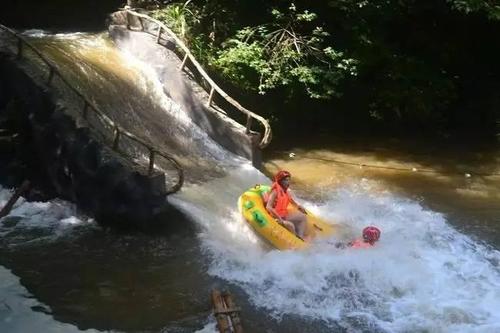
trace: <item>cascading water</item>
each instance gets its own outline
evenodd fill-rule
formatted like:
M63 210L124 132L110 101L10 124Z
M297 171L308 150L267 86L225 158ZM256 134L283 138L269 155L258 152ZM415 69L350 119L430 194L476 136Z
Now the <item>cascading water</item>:
M209 138L207 134L198 128L178 105L165 95L161 83L155 77L154 71L144 63L138 61L126 52L119 52L105 34L95 34L81 33L48 35L39 29L26 32L28 36L32 37L31 42L56 64L64 76L71 82L101 110L126 129L148 142L154 143L156 147L176 157L187 171L188 181L197 181L225 173L222 165L237 158ZM137 160L147 162L147 151L137 155Z
M243 311L247 331L264 331L269 325L276 332L499 332L500 326L500 253L489 246L455 230L444 215L433 211L420 202L380 188L385 186L369 179L351 179L351 184L333 189L315 187L321 194L321 204L302 200L309 209L326 218L340 223L346 231L342 239L338 237L316 243L309 250L298 252L266 249L242 220L236 207L237 198L247 188L257 183L269 183L269 179L245 161L220 148L186 118L163 93L158 81L148 68L114 49L103 36L81 34L53 35L31 31L29 35L39 37L38 43L97 104L109 111L127 114L128 124L137 123L133 129L151 138L157 138L164 129L168 139L163 142L164 147L176 151L189 170L199 170L178 194L168 200L185 212L196 224L196 237L181 239L171 251L167 245L175 240L144 240L136 236L120 239L116 248L108 249L109 238L92 234L100 232L94 222L78 215L72 205L63 202L35 203L19 202L11 214L0 223L0 251L7 265L15 265L16 251L55 243L76 242L90 234L104 239L86 256L109 257L113 270L122 270L124 265L143 272L122 274L142 274L131 284L143 286L144 290L129 292L127 282L109 272L101 273L96 281L106 280L97 298L75 291L74 303L103 310L99 304L115 293L110 306L118 308L103 314L111 324L102 324L102 320L87 320L85 327L124 330L158 330L161 321L167 331L180 332L195 331L206 325L202 332L215 332L215 324L204 302L211 287L221 283L235 290ZM9 305L0 308L0 330L29 331L31 327L20 325L25 320L36 322L46 331L70 331L77 328L48 319L49 306L12 295L26 292L12 273L0 266L0 297ZM373 250L336 249L331 243L351 240L365 225L377 225L383 230L382 239ZM145 128L139 121L142 113L148 117L155 113L161 113L176 126ZM6 201L10 192L3 189L0 193L0 207ZM125 299L145 305L140 309L133 309ZM91 310L80 310L76 316L95 316ZM127 318L139 316L136 311L146 318L142 322ZM148 242L154 243L149 250L139 247ZM166 318L176 318L173 326L164 322ZM18 317L13 317L13 308L20 311ZM167 295L168 300L155 300ZM186 323L195 321L195 328ZM178 304L190 303L187 308Z

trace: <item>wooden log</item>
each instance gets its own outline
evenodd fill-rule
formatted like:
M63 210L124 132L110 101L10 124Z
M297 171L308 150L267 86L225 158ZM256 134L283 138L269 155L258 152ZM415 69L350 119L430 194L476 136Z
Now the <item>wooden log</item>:
M222 296L223 296L224 301L227 306L228 310L230 310L233 312L229 312L229 314L231 321L234 333L243 333L243 329L239 315L239 309L236 305L232 298L232 295L228 292L224 292Z
M231 333L231 329L226 312L226 309L220 291L214 289L211 294L212 300L214 307L214 314L217 321L217 327L220 333Z
M21 185L15 192L13 196L11 197L7 203L0 211L0 218L1 218L9 214L12 208L22 194L28 190L30 186L30 182L26 179Z

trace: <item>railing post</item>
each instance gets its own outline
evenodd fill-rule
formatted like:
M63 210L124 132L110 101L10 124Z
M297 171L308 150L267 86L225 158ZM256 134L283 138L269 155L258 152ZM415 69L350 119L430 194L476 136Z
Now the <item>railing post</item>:
M89 105L87 101L88 100L84 100L83 115L82 115L84 119L87 119L87 116Z
M49 65L49 75L47 81L47 85L50 85L52 81L54 74L55 71L53 67Z
M156 39L157 45L160 41L162 29L161 25L160 24L158 28L157 41Z
M143 21L141 17L138 17L140 23L141 29L141 31L144 31L144 26Z
M17 44L18 48L17 57L20 58L22 57L23 44L23 40L22 42L21 38L17 37Z
M246 131L247 134L250 133L251 129L252 122L252 118L251 115L247 115Z
M116 126L115 125L114 136L112 148L116 151L118 147L119 142L120 132L119 128Z
M149 149L149 162L148 175L151 176L153 172L154 168L154 165L155 153L154 149L150 148Z
M212 102L213 97L215 89L216 88L212 87L211 88L207 104L207 107L210 107Z
M180 69L182 71L186 64L188 57L188 53L186 53L183 59Z
M127 12L126 14L127 26L126 24L127 30L130 30L130 16L131 16L129 12Z

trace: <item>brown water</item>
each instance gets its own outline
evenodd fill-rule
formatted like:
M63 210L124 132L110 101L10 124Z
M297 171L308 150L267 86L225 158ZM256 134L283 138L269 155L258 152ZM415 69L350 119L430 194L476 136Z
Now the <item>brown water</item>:
M500 288L499 255L492 248L500 248L500 156L497 147L477 144L446 145L420 140L397 141L362 138L355 141L337 140L315 144L302 142L291 148L266 151L265 166L267 174L286 168L293 173L292 185L300 199L326 217L333 217L359 231L361 219L379 222L384 232L380 247L369 253L344 253L320 247L305 253L266 251L254 240L251 232L240 219L236 206L238 195L251 185L271 181L248 164L208 142L189 124L170 116L182 125L169 127L168 138L187 136L189 140L163 144L168 148L182 149L179 157L187 168L202 175L190 178L181 192L169 199L187 214L174 220L166 220L164 224L177 226L177 230L160 230L153 234L124 234L102 229L67 203L20 203L9 217L0 222L0 266L1 281L9 281L0 287L0 331L13 332L103 330L134 332L215 332L214 322L208 297L213 287L232 290L241 309L246 332L407 332L460 331L500 329L500 320L494 314ZM162 131L161 122L150 129L138 122L143 107L151 117L156 112L167 113L151 77L113 47L104 36L80 35L42 37L38 43L93 100L117 116L125 112L124 123L152 139ZM8 198L8 193L2 189L0 199ZM189 155L190 144L197 153Z
M339 139L335 142L326 144L327 148L321 148L314 144L306 148L291 148L278 150L270 153L265 165L267 173L271 176L277 169L287 169L292 173L295 185L312 199L321 200L321 191L365 179L377 180L379 191L390 191L422 202L431 209L448 214L453 217L452 221L460 229L489 241L500 249L500 150L496 144L474 143L440 143L396 140L376 140L365 138L355 140Z
M161 232L155 235L123 235L105 231L95 227L82 226L54 240L36 242L40 234L52 237L54 233L43 224L38 229L12 230L4 237L0 252L1 264L11 269L34 297L45 305L34 309L51 314L56 322L71 323L81 329L160 332L193 332L205 327L206 332L214 332L208 298L211 287L230 288L243 310L243 318L246 331L307 332L312 328L317 332L328 332L335 326L322 324L314 320L293 316L284 321L278 321L266 316L266 311L247 301L247 295L238 282L231 282L208 273L214 262L204 243L199 239L200 226L189 227L171 234ZM427 155L417 154L374 143L361 147L356 143L345 142L328 148L296 148L272 152L264 164L269 174L278 169L288 169L293 175L292 185L303 199L313 202L329 201L328 194L338 188L367 179L372 183L371 193L390 193L419 202L430 210L446 214L452 224L464 233L500 248L500 177L496 175L476 175L476 173L498 173L498 154L490 150L459 153L447 150ZM192 222L179 220L171 222L193 226ZM37 219L36 215L27 218ZM56 327L53 323L48 329Z

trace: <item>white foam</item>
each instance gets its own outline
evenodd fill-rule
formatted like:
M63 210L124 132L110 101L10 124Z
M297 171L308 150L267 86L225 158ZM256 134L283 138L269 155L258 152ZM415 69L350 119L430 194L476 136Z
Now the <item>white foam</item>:
M432 332L500 332L500 253L454 230L443 215L425 208L419 202L399 197L387 192L374 192L370 181L366 179L352 186L332 191L325 205L305 204L321 215L348 224L353 238L366 225L377 225L383 230L382 239L375 249L367 250L338 250L325 243L317 244L307 251L296 252L265 251L240 217L236 208L237 198L243 190L258 182L270 182L264 176L247 164L224 177L202 185L186 185L180 193L168 199L193 217L199 225L201 243L211 259L208 273L242 287L255 307L263 309L278 319L289 313L329 322L333 321L353 331L380 329L395 332L427 331ZM21 217L15 227L0 227L0 231L5 235L12 228L47 228L52 237L88 221L79 221L73 206L57 201L46 203L26 203L20 200L11 214ZM238 160L214 144L200 144L207 138L206 134L196 129L182 111L163 96L161 85L155 76L145 68L146 75L141 84L167 110L177 117L178 125L190 139L189 143L207 150L200 158L215 156L221 160L228 159L227 166L233 167ZM0 205L7 196L4 191L0 190ZM103 41L96 39L96 46Z
M38 233L31 237L30 232L24 233L24 237L16 236L14 240L16 244L35 241L39 242L46 241L53 241L60 237L70 235L77 229L83 226L94 228L98 226L93 219L77 214L75 205L68 202L56 199L48 202L27 202L24 198L20 197L7 217L0 219L0 236L9 238L9 234L19 235L18 230L30 231L37 230L44 230L42 234ZM0 185L0 207L3 207L13 193L11 190L3 189ZM6 220L16 220L15 224L5 223Z
M51 34L49 32L39 29L30 29L24 31L23 34L29 37L38 38L46 37L47 36Z
M217 328L217 324L212 315L207 320L208 323L201 329L194 332L195 333L218 333L219 331Z
M75 40L80 40L84 39L81 37L89 36L90 34L82 32L62 33L57 33L55 34L45 30L39 29L29 29L22 32L23 35L34 38L47 38L45 37L52 38L64 39Z
M265 251L247 236L253 232L242 227L235 207L237 197L246 185L254 185L244 167L219 183L227 187L219 187L218 182L208 183L204 190L201 186L176 197L177 202L201 225L200 238L205 249L213 258L208 273L243 287L253 304L280 320L287 313L338 324L356 330L364 329L371 330L380 329L392 332L424 331L439 332L500 332L500 253L456 231L448 224L445 216L425 208L418 202L396 196L387 192L374 192L369 180L331 192L329 198L323 206L306 205L315 209L322 215L350 225L352 237L359 235L365 225L377 225L383 230L382 239L376 248L368 250L340 250L322 242L303 252L284 251ZM260 176L254 171L252 176L257 180Z
M190 150L191 154L195 153L200 160L205 159L214 159L220 161L224 161L224 164L235 165L240 163L244 163L244 159L230 152L223 148L216 142L210 138L208 134L196 125L191 118L181 106L165 94L163 86L155 70L147 63L139 60L126 49L128 48L123 48L120 53L122 57L133 70L141 73L137 78L136 85L140 87L145 94L149 94L151 99L155 101L165 113L168 113L175 121L175 127L170 124L165 124L165 131L175 131L178 140L186 149Z

